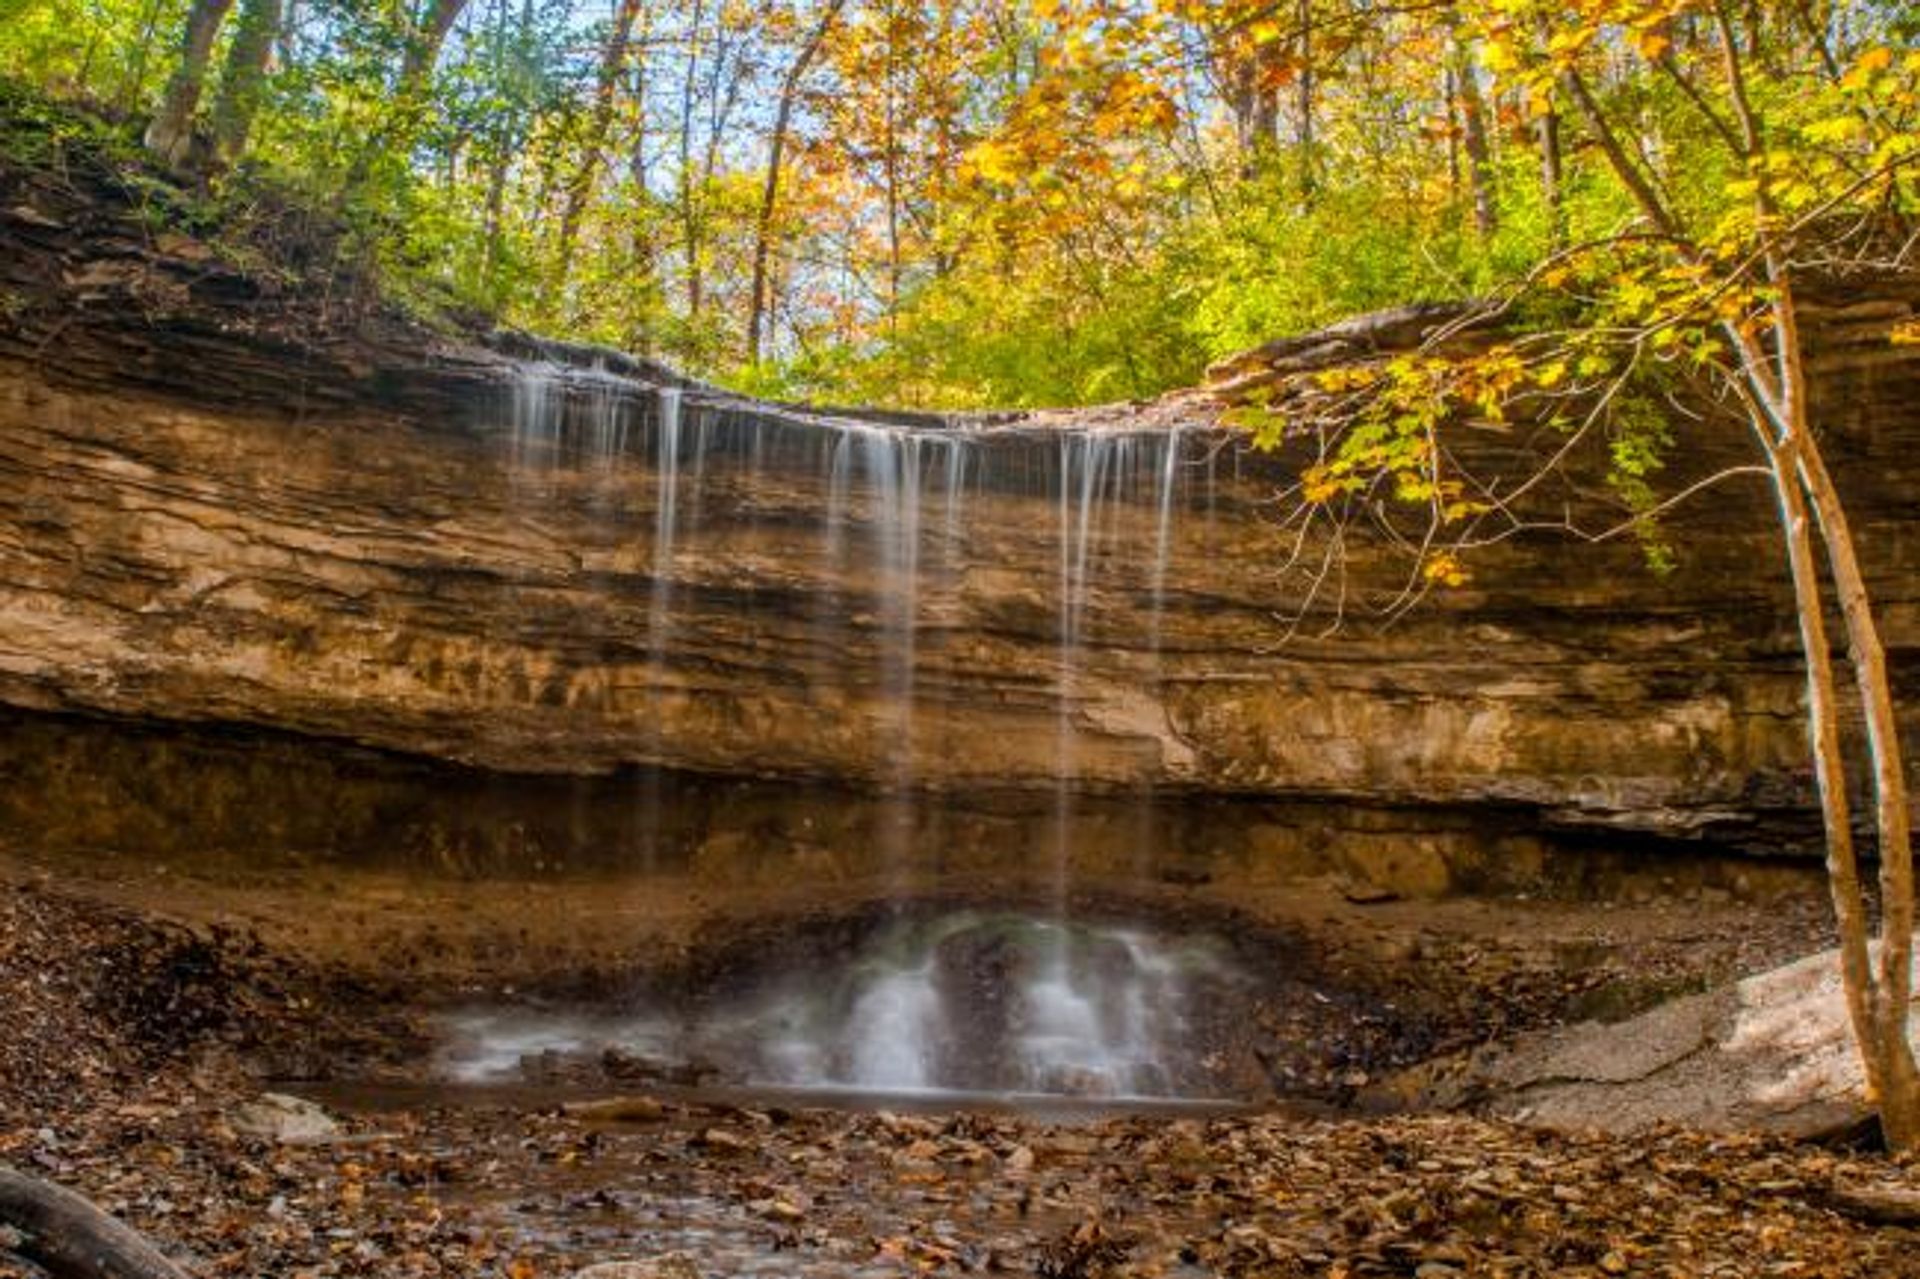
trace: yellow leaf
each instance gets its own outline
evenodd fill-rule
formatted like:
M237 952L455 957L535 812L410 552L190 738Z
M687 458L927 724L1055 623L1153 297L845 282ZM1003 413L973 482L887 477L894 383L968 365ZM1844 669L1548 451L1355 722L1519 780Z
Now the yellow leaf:
M1427 582L1441 584L1451 587L1459 587L1469 581L1469 575L1454 553L1442 551L1431 555L1421 567L1421 575Z
M1843 89L1856 90L1866 87L1880 71L1887 69L1892 64L1893 54L1887 46L1876 46L1863 53L1843 76L1840 83Z

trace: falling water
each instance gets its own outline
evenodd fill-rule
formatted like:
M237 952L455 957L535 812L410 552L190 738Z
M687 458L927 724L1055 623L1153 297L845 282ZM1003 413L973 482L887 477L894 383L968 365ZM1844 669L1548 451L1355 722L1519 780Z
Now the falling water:
M1249 980L1223 945L1209 938L1156 935L1123 926L1067 923L1042 917L961 912L880 930L837 966L816 967L802 977L774 976L729 999L704 1002L693 1015L645 1007L621 1017L587 1014L474 1011L453 1016L443 1066L454 1077L476 1082L514 1078L546 1053L595 1060L609 1047L664 1065L700 1061L726 1082L881 1093L967 1093L1114 1098L1221 1096L1232 1091L1216 1053Z
M1156 1090L1150 1059L1166 1051L1179 986L1143 939L1115 932L1103 936L1106 976L1090 981L1086 938L1068 925L1075 795L1082 781L1079 745L1088 707L1113 678L1087 654L1098 589L1119 589L1123 572L1146 609L1144 679L1160 684L1167 581L1180 515L1193 502L1180 431L924 425L901 427L698 400L689 408L679 387L648 389L602 370L531 362L521 367L512 386L512 458L519 469L575 464L606 477L605 493L635 493L615 482L635 458L652 464L652 509L646 652L654 702L645 754L657 762L673 755L668 698L681 696L673 656L680 576L696 539L755 515L721 499L742 492L754 503L773 475L819 486L820 574L832 587L819 591L813 612L816 696L872 710L876 776L890 797L878 848L899 892L918 857L914 794L923 782L921 727L923 608L953 606L949 592L970 563L969 549L995 530L974 523L1004 517L1003 501L1049 502L1053 508L1055 665L1054 836L1050 922L1027 925L1021 968L1008 976L1007 1019L993 1040L1013 1063L996 1086L1042 1091ZM894 1088L952 1087L957 1047L951 971L925 946L912 961L887 962L841 992L841 1003L763 1054L763 1067L784 1079ZM663 828L658 774L648 772L643 795L647 855L658 853ZM850 622L872 635L872 665L848 665ZM1141 851L1150 836L1151 774L1141 777Z
M676 387L660 387L655 394L654 444L655 508L648 622L648 674L652 685L655 709L650 724L648 751L656 763L666 754L664 700L670 659L669 648L672 633L673 561L678 523L682 421L682 391ZM650 863L661 854L662 806L661 780L657 770L650 770L643 779L642 820L646 832L645 851Z
M551 462L558 450L561 425L560 396L561 385L556 367L546 363L526 363L517 366L510 387L511 404L510 419L512 457L517 470L525 471L539 464Z

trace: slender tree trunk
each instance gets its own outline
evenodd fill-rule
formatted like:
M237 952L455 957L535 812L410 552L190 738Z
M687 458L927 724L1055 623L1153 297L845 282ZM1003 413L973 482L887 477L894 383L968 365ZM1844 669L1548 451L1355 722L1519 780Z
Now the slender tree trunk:
M1807 677L1807 726L1825 838L1829 890L1840 936L1844 994L1862 1053L1869 1089L1876 1094L1882 1089L1881 1055L1864 1047L1875 1040L1875 1018L1868 992L1871 982L1869 932L1851 823L1851 811L1832 656L1808 504L1792 455L1768 431L1757 405L1751 416L1758 441L1767 456L1787 552Z
M1776 349L1770 353L1735 326L1728 333L1747 374L1745 391L1774 471L1785 525L1793 560L1796 599L1809 671L1809 718L1829 850L1829 878L1840 934L1843 987L1870 1094L1889 1145L1900 1150L1920 1148L1920 1077L1909 1036L1914 899L1909 798L1884 650L1844 507L1808 423L1806 378L1791 277L1783 267L1771 263ZM1862 702L1876 807L1882 914L1877 967L1870 954L1868 920L1853 848L1822 599L1812 559L1810 526L1817 526L1847 636L1847 652Z
M763 327L768 309L768 265L784 155L793 109L803 78L845 5L846 0L826 0L818 21L783 79L771 134L765 180L755 229L747 335L747 362L757 365L761 356Z
M266 73L281 26L282 14L281 0L244 0L225 62L219 91L210 113L216 161L222 165L232 165L243 155L253 122L265 92Z
M234 0L193 0L183 32L180 58L163 95L163 100L143 138L147 149L169 166L183 166L191 157L194 117L203 92L214 41Z
M1909 795L1885 653L1844 507L1815 440L1808 434L1799 438L1795 459L1818 523L1847 636L1847 651L1862 703L1875 798L1882 913L1877 971L1864 984L1873 1046L1862 1054L1869 1060L1868 1080L1876 1085L1883 1130L1890 1146L1902 1150L1920 1149L1920 1076L1910 1038L1913 932L1915 915ZM1877 1072L1870 1060L1879 1056ZM1864 918L1858 925L1864 938Z
M1498 228L1486 103L1466 44L1456 39L1453 44L1455 80L1459 95L1462 118L1462 142L1467 158L1467 166L1472 195L1476 230L1483 237L1489 236Z
M1542 198L1548 221L1550 250L1557 251L1565 244L1566 232L1562 193L1563 187L1563 160L1560 117L1550 104L1534 123L1539 152Z
M694 70L700 53L699 28L703 18L703 4L695 0L689 19L687 66L682 87L678 141L680 205L685 263L685 283L689 316L695 318L701 314L704 298L704 284L701 260L702 249L699 212L696 206L696 187L693 168L693 147L692 130L696 97L696 81Z
M563 288L570 277L573 252L582 216L593 189L611 125L621 73L627 58L633 29L644 0L620 0L604 51L596 83L594 105L581 157L567 189L558 236L558 279Z
M1297 15L1301 53L1301 66L1297 86L1297 108L1299 115L1299 198L1303 208L1311 208L1317 193L1315 112L1314 31L1311 0L1297 0Z
M149 0L143 15L139 46L132 67L123 83L117 104L122 111L131 111L142 96L154 38L159 21L163 0Z
M650 187L650 165L647 150L649 135L647 116L650 79L648 61L643 57L636 61L634 83L632 92L636 124L628 153L628 174L637 206L630 215L628 250L636 275L643 280L653 280L656 269L654 230L652 223L653 205ZM652 18L650 9L642 33L643 39L651 30ZM651 353L651 341L649 337L646 352Z
M884 167L888 256L887 261L887 318L889 333L897 334L903 275L902 265L900 151L898 124L899 108L897 82L899 56L897 10L890 0L886 14L887 24L884 84Z

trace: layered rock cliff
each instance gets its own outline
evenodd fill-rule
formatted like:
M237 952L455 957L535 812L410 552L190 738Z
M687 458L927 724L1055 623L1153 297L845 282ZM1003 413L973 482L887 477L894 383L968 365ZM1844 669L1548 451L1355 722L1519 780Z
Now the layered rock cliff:
M1293 536L1270 516L1301 459L1247 454L1206 391L1111 410L962 419L834 417L739 401L645 363L509 338L438 335L384 312L339 309L179 233L151 234L128 201L98 181L7 173L0 195L0 703L26 711L299 735L510 773L596 774L651 763L720 777L811 778L878 790L1077 790L1497 807L1556 825L1709 836L1751 847L1793 845L1812 829L1796 642L1767 493L1756 476L1730 478L1675 517L1678 571L1652 575L1628 538L1593 546L1542 531L1481 552L1471 582L1384 618L1406 584L1406 560L1377 528L1309 542L1306 577ZM1818 299L1811 310L1822 423L1847 489L1911 707L1920 639L1920 358L1886 340L1912 298ZM1707 425L1683 433L1675 482L1746 460L1740 434ZM1517 433L1468 442L1483 471L1523 474L1555 443ZM1596 471L1576 465L1530 498L1544 511L1605 511ZM1232 367L1236 387L1300 353L1281 346Z

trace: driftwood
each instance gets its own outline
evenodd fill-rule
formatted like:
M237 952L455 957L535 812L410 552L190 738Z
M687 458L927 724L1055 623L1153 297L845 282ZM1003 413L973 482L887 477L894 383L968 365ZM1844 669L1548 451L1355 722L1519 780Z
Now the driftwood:
M1920 1188L1890 1185L1835 1185L1827 1194L1829 1205L1843 1214L1871 1224L1909 1226L1920 1225Z
M0 1164L0 1256L9 1250L56 1279L188 1279L187 1273L171 1262L140 1234L71 1191Z

